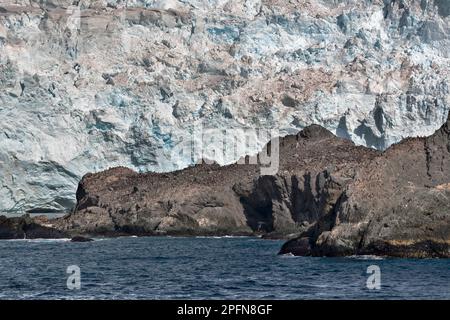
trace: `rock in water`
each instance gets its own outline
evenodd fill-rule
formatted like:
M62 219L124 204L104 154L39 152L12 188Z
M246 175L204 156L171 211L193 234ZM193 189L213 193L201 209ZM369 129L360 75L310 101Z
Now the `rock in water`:
M375 254L410 257L449 257L450 239L450 116L446 123L430 137L406 139L383 152L355 145L350 141L337 137L322 127L313 125L295 135L282 138L279 144L279 172L273 175L260 175L260 165L238 164L223 166L202 164L172 173L153 173L139 174L127 168L115 168L99 173L86 175L78 185L76 210L71 214L52 223L60 229L72 233L88 234L191 235L262 234L285 236L296 233L298 237L286 243L280 252L298 255L335 256L362 254Z
M75 236L71 238L71 242L90 242L94 241L93 239L82 236Z
M38 1L16 0L0 2L0 210L7 213L68 211L76 204L73 194L82 175L117 166L126 166L138 171L169 171L189 166L196 160L175 152L187 133L204 124L207 128L276 128L280 135L291 134L313 123L319 124L359 144L384 149L404 137L430 135L444 122L449 105L449 0L412 1L352 0L341 1L319 0L312 1L250 0L217 1L205 0L164 1L148 0L123 1L115 0L48 0ZM213 154L206 155L222 164L231 163L245 154L241 153L230 159L214 158ZM248 153L256 153L268 140L260 137ZM217 144L208 140L203 143L209 147ZM207 210L219 210L216 205Z

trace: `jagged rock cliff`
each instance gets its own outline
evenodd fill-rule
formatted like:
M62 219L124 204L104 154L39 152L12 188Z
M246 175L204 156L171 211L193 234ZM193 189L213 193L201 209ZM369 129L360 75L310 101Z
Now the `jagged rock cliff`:
M447 121L432 137L407 139L393 146L358 169L353 181L346 186L344 191L329 215L318 219L316 224L297 238L285 244L280 253L291 253L299 255L328 255L379 254L413 257L450 257L450 117Z
M283 246L280 252L304 255L335 256L361 254L377 254L410 257L450 257L450 115L447 122L430 137L406 139L382 152L354 144L348 140L337 137L322 127L315 125L306 128L296 135L281 138L279 149L279 169L276 175L260 175L259 165L235 164L227 166L199 165L176 172L139 174L127 168L117 168L85 176L78 187L77 196L78 203L74 212L52 222L54 227L68 233L112 235L127 234L150 235L211 235L262 234L270 236L298 236Z
M212 0L129 0L48 0L38 1L17 0L0 2L0 212L34 212L68 210L76 203L73 195L79 180L84 174L116 166L125 166L140 171L169 171L191 165L196 157L179 157L172 152L194 126L206 125L211 128L276 128L280 135L291 134L313 123L321 125L342 137L367 146L383 149L404 137L430 134L444 122L449 105L449 6L446 0L348 0L344 1ZM249 154L264 146L268 139L257 138ZM221 161L228 164L239 156Z
M255 233L281 235L301 232L330 211L342 192L345 183L353 178L358 165L376 156L379 152L368 148L355 146L351 141L336 137L324 128L315 125L305 129L295 136L287 136L279 142L279 169L276 175L260 175L260 166L246 163L221 166L214 164L201 164L179 171L168 173L137 173L129 169L121 167L83 177L77 191L77 204L73 213L54 222L59 229L77 233L116 235L121 233L147 235L188 234L198 235L219 234L231 235Z

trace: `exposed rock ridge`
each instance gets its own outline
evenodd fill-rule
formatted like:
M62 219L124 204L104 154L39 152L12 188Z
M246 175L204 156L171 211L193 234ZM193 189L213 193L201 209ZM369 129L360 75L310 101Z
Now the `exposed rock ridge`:
M320 126L310 126L296 135L287 136L280 140L280 169L274 176L260 176L259 165L237 164L226 166L202 164L172 173L153 173L139 174L127 168L114 168L100 173L86 175L80 183L77 195L78 203L74 213L53 222L57 228L69 233L114 235L121 234L154 235L229 235L262 234L268 237L296 237L283 246L281 253L326 256L365 254L379 254L410 257L448 257L450 238L450 175L449 120L430 137L406 139L383 152L356 145L349 141L335 136Z
M375 254L410 257L449 257L450 233L450 149L449 118L446 123L431 137L407 139L393 146L360 168L354 180L348 184L340 199L336 204L330 217L318 221L311 229L285 244L280 252L301 255L333 255Z

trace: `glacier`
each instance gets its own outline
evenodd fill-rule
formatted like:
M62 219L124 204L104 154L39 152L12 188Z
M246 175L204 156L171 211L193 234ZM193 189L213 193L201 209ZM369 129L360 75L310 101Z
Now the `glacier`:
M295 133L310 124L318 124L359 144L382 150L406 137L430 135L445 122L450 104L449 83L450 1L446 0L190 0L44 0L40 1L0 0L0 212L7 214L67 212L74 206L77 183L84 174L118 166L126 166L138 171L170 171L183 168L198 160L199 155L180 155L177 151L198 126L218 130L235 130L257 128L275 130L279 136ZM223 164L235 160L244 154L257 152L268 140L267 136L255 135L251 146L229 159L209 158Z

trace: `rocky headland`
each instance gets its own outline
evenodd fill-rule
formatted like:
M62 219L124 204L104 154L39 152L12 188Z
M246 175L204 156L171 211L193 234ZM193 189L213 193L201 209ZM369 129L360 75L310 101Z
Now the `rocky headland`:
M9 218L5 216L0 216L0 240L9 239L27 239L48 238L52 239L63 238L67 237L67 234L54 228L52 225L46 225L47 219L38 218L32 219L29 215L25 215L21 217L13 217Z
M355 144L348 140L337 137L322 127L315 125L306 128L297 134L281 138L279 145L279 169L276 175L261 175L258 164L236 164L225 166L202 164L170 173L141 173L122 167L84 176L76 192L77 204L73 212L61 218L51 220L40 218L24 224L1 218L2 238L8 226L13 225L13 237L22 237L27 226L42 226L64 235L105 236L132 235L148 236L159 235L262 235L266 237L291 238L282 247L280 253L285 254L321 256L341 256L367 254L422 258L429 257L450 257L450 118L430 137L408 138L382 152ZM49 229L43 229L44 236Z

